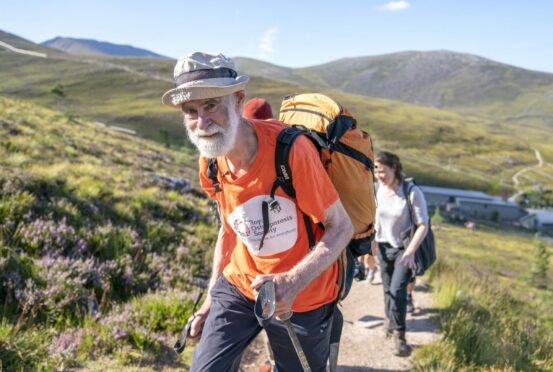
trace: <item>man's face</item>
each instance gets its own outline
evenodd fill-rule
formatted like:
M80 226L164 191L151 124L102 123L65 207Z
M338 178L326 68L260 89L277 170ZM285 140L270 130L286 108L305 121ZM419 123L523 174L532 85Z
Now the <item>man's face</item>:
M221 97L190 101L183 104L182 109L184 117L184 122L189 138L199 150L201 155L208 158L213 158L227 155L232 149L235 143L237 131L241 118L239 112L237 102L238 97L234 94Z

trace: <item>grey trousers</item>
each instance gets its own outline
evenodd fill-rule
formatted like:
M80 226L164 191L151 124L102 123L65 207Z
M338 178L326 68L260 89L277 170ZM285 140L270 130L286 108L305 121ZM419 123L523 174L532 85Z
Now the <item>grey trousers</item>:
M406 266L399 262L404 252L403 247L399 248L394 248L389 244L378 242L378 255L380 260L382 281L385 301L385 314L389 321L389 330L405 331L406 325L407 287L412 275L412 270Z
M199 371L237 371L240 363L241 354L262 329L258 323L254 313L254 302L246 297L222 275L211 290L212 305L203 330L201 339L194 353L190 371L194 372ZM327 361L329 353L329 343L334 304L330 303L308 312L294 313L291 320L312 371L325 371ZM293 372L302 370L301 364L285 327L281 321L274 319L265 327L274 356L278 372Z

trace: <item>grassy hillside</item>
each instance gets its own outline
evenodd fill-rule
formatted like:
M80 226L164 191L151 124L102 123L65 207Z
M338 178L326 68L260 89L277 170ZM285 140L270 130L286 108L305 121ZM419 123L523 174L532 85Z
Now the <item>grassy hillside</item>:
M241 57L237 57L235 60L236 68L241 74L260 77L270 80L277 81L283 81L289 83L298 85L311 86L314 84L310 79L305 77L294 69L276 65L266 62L254 59Z
M187 150L171 151L153 142L122 134L83 119L72 119L60 112L41 108L34 104L0 98L0 299L0 359L4 370L62 369L108 354L121 364L159 359L158 364L170 363L183 367L170 349L174 337L191 312L193 276L206 276L209 259L204 255L212 245L216 232L206 198L194 187L197 176L195 155ZM155 177L168 176L192 179L192 189L182 189Z
M160 139L159 130L164 129L168 131L175 142L182 143L184 136L181 124L182 120L178 111L168 110L160 104L160 93L170 88L173 84L140 74L129 72L111 62L100 59L81 62L70 59L53 58L45 59L13 54L0 48L0 75L3 79L0 94L21 99L29 99L38 104L50 107L74 115L89 117L108 124L121 126L136 130L146 137ZM51 93L52 88L60 83L63 88L63 96Z
M161 106L160 95L173 85L171 81L173 62L143 58L87 58L80 60L73 56L60 58L42 59L13 54L0 48L0 78L4 81L0 88L0 94L27 100L62 111L68 116L89 117L107 124L135 129L142 136L160 141L168 137L173 145L181 146L185 141L180 112ZM466 188L474 188L497 192L502 188L510 188L510 177L523 167L532 165L535 161L532 151L528 145L509 133L503 136L493 120L464 115L387 100L345 93L341 91L324 88L323 92L331 95L348 107L359 119L361 126L375 137L377 150L385 148L399 152L406 164L407 171L425 183ZM266 97L276 110L284 96L294 93L313 91L313 88L284 82L254 77L248 87L248 95ZM62 85L63 95L51 93L58 84ZM287 70L277 66L267 65L280 71ZM240 60L243 65L249 61Z
M314 73L330 86L340 87L343 91L398 100L412 103L445 108L449 107L476 106L489 102L502 102L511 101L525 91L553 84L553 75L521 69L472 55L447 51L430 51L426 52L403 52L377 56L348 58L299 70L303 72Z
M251 75L291 82L298 82L315 90L337 89L347 92L365 95L369 101L374 97L381 97L415 104L440 108L486 119L490 125L490 130L517 138L530 146L539 147L547 161L553 162L553 129L553 74L531 71L496 62L477 56L447 51L404 52L375 56L342 59L321 65L298 69L291 69L253 60L245 60L241 66Z
M549 259L546 281L547 288L538 288L531 279L537 263L536 246L542 243L551 255L553 245L534 240L530 235L480 226L473 233L461 227L437 224L435 230L440 261L431 269L430 280L437 293L437 302L444 338L440 341L417 350L415 354L415 371L458 371L553 371L553 275L553 260Z
M50 56L62 56L64 53L60 51L43 46L22 38L16 35L0 30L0 41L7 43L16 48L38 52L45 53ZM0 47L0 51L4 49Z

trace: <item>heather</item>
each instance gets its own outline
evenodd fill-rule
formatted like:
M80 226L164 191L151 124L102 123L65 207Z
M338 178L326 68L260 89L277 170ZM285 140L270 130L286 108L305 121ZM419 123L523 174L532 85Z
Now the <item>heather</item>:
M177 357L168 352L174 337L191 312L191 302L195 289L192 279L206 276L207 253L215 236L210 204L197 187L194 154L184 147L179 151L169 150L155 143L115 131L90 121L21 102L0 98L0 353L1 367L7 370L49 370L80 366L85 361L113 354L120 365L163 359L157 363L180 363Z

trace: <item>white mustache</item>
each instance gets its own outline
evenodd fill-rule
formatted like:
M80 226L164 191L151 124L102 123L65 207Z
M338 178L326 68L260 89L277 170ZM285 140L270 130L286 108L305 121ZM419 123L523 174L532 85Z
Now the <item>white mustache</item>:
M201 137L202 136L211 136L215 134L219 134L224 132L223 128L219 127L217 124L213 124L208 127L209 128L203 129L197 129L194 131L194 135Z

